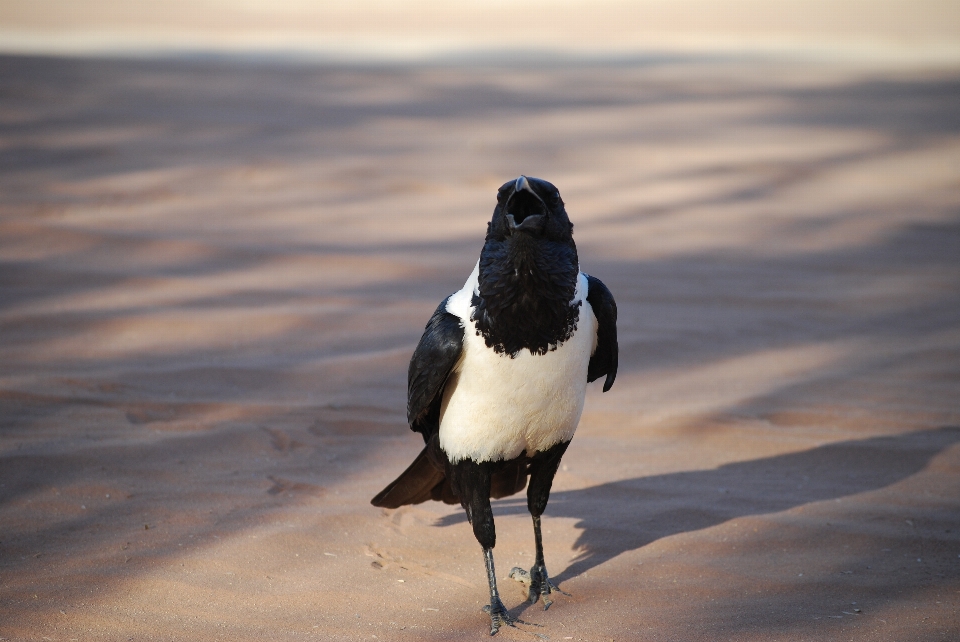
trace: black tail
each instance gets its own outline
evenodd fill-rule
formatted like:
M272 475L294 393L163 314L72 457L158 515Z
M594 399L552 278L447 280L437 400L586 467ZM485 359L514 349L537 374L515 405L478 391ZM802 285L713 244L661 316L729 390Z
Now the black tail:
M395 480L373 498L371 502L374 506L388 508L398 508L403 505L418 504L432 499L455 505L460 501L452 492L443 471L438 470L429 458L425 447L409 467Z
M430 458L427 445L404 472L371 500L372 505L385 508L398 508L403 505L418 504L428 500L441 501L448 504L460 503L459 497L455 494L445 474ZM499 498L509 496L522 490L526 485L528 473L528 459L521 457L497 467L491 479L491 498Z
M506 497L522 491L526 485L529 472L529 460L523 456L515 460L510 461L497 468L491 478L491 490L490 497L496 499Z

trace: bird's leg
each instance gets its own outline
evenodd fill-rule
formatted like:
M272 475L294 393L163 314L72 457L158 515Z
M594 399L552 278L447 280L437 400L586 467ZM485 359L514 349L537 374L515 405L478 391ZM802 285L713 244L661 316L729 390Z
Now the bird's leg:
M490 604L482 609L489 614L491 618L491 636L496 634L503 624L514 627L516 623L521 621L514 617L510 616L499 595L496 580L492 548L485 548L483 551L490 594Z
M493 553L496 541L495 525L490 501L491 469L489 463L477 463L470 460L462 460L451 467L456 491L459 496L475 535L483 550L490 593L490 604L482 609L489 614L491 619L491 628L490 635L495 635L502 625L514 626L521 621L509 615L500 597L496 581Z
M534 565L529 572L519 567L515 567L511 570L510 577L528 586L528 600L534 605L542 596L544 604L544 610L548 609L553 603L549 596L553 592L558 592L569 596L569 594L563 591L550 579L545 566L542 543L541 524L541 516L533 516L534 531L536 548L536 556Z
M511 571L510 577L526 585L528 589L528 600L535 605L542 596L546 611L553 603L549 596L553 591L569 595L557 587L550 579L545 566L542 541L541 516L546 506L553 479L559 466L560 460L569 442L562 443L534 456L530 470L530 482L528 488L528 507L533 519L536 552L534 564L529 572L515 566Z

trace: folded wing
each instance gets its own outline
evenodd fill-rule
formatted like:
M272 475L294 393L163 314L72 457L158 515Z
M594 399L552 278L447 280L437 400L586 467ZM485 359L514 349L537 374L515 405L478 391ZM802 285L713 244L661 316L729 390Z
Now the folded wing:
M589 362L588 369L588 381L592 382L605 375L606 377L603 387L603 392L608 391L614 383L618 367L618 347L616 323L617 319L617 308L614 298L609 290L600 280L588 275L588 289L587 300L593 310L598 322L597 339L597 346Z

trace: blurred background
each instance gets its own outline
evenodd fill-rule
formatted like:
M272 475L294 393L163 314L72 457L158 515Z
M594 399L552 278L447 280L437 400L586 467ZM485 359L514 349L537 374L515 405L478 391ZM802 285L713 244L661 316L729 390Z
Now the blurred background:
M614 57L656 53L783 54L891 62L955 63L960 57L960 6L949 0L807 0L729 0L557 0L553 1L479 0L396 2L391 0L352 2L339 1L175 0L165 3L47 0L28 2L9 0L0 7L0 49L13 53L98 54L216 53L263 54L357 60L418 60L451 56L478 55L555 54Z
M459 508L430 504L383 512L368 503L420 450L405 422L406 364L432 310L467 278L477 258L499 185L523 173L555 182L573 221L582 268L607 283L619 303L620 371L609 394L591 386L577 437L565 456L544 521L548 566L569 593L546 613L521 607L521 591L502 579L505 602L550 640L953 640L960 639L960 30L960 3L947 1L649 1L271 2L250 1L88 2L0 1L0 639L465 640L486 634L485 579L479 551ZM498 569L531 565L532 539L522 497L496 501ZM528 640L530 632L503 629L500 638Z

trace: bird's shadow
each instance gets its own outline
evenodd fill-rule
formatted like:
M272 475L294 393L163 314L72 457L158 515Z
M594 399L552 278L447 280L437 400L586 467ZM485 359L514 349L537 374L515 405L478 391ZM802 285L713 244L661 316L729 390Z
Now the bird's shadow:
M545 517L577 518L576 528L582 531L573 548L579 552L567 568L552 578L559 583L577 576L626 552L638 549L663 537L708 528L738 517L776 513L814 502L842 498L887 487L922 471L934 456L960 440L960 427L951 426L896 435L833 443L804 451L728 464L713 469L637 477L580 489L552 493ZM494 502L495 515L526 514L526 498L521 496ZM437 526L446 527L466 521L461 512L438 519Z

